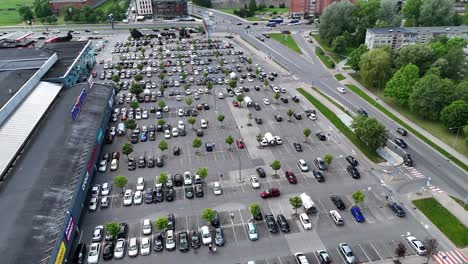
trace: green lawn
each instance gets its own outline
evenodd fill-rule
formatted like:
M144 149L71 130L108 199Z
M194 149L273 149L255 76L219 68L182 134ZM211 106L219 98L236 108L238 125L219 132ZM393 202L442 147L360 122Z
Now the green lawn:
M34 0L0 0L0 25L11 25L20 24L22 21L21 17L20 17L18 12L18 8L24 5L28 5L32 7Z
M323 53L323 50L318 47L316 47L315 52L316 56L324 63L327 68L331 69L335 68L335 63L330 57Z
M439 230L445 234L457 247L464 247L468 245L468 228L466 227L453 215L436 200L433 198L422 199L413 201L414 205L431 220L432 223L437 226Z
M339 73L335 75L335 78L339 81L346 79L342 74Z
M336 115L334 112L329 109L324 105L317 99L307 92L302 88L297 88L298 92L308 99L317 109L319 111L344 135L357 147L358 147L361 152L374 162L378 163L383 161L382 159L376 152L369 149L367 145L359 139L357 137Z
M286 46L292 50L300 54L302 54L302 52L293 38L293 37L287 34L275 33L270 33L269 36L276 41L277 41Z
M112 0L108 0L96 8L102 10L105 14L109 8L113 5L113 1ZM123 5L125 1L123 0L119 0L119 4L123 7Z
M468 157L468 146L463 142L463 138L459 136L457 144L454 144L456 139L456 134L453 134L446 130L442 123L423 119L415 115L408 109L397 104L391 99L383 96L383 91L372 91L375 95L404 116L447 144L451 146L464 155ZM444 149L440 147L421 134L398 118L385 108L354 85L346 85L347 87L367 101L410 132L431 146L468 172L468 165L454 157ZM351 74L357 81L361 82L358 74Z
M449 195L450 197L460 205L463 207L464 207L464 209L468 211L468 204L465 205L464 201L453 196Z
M311 34L311 35L328 54L335 62L336 63L337 63L346 58L356 47L347 47L345 51L342 53L335 53L331 47L327 44L325 40L323 40L320 36L315 34Z

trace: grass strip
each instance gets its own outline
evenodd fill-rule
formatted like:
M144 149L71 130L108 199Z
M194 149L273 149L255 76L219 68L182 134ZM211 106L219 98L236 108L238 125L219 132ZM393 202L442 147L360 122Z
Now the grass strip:
M330 57L325 54L321 48L317 47L316 46L315 52L316 56L324 63L327 68L331 69L335 68L335 64L330 58Z
M325 94L317 88L316 87L312 87L313 91L314 90L329 101L341 110L351 116L352 116L343 106L339 104L334 100L327 95Z
M350 128L345 125L336 115L334 112L329 109L324 105L317 99L307 92L302 88L297 88L298 92L302 94L305 98L311 102L314 107L319 111L344 135L367 157L374 162L378 163L383 161L381 157L374 151L373 151L352 132Z
M449 153L441 147L434 143L423 135L407 124L388 110L378 103L368 95L356 86L352 84L345 85L351 90L369 103L375 107L390 118L396 122L401 126L415 135L449 159L455 163L466 171L468 171L468 165L464 163Z
M341 74L339 73L335 75L335 78L339 81L345 80L346 78Z
M275 33L271 33L269 34L268 34L271 38L272 39L284 45L290 49L300 54L302 54L302 52L293 38L293 37L287 34Z
M453 200L463 207L464 207L465 210L468 211L468 204L465 205L464 201L456 197L449 195Z
M426 199L414 200L413 203L426 217L430 219L433 224L442 232L458 247L464 247L468 245L468 228L466 227L452 214L435 199L433 198L424 198Z

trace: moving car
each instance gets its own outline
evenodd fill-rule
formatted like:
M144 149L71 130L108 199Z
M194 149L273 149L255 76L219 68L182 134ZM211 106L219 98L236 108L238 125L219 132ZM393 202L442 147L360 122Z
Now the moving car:
M312 224L310 220L307 215L308 214L303 213L302 212L299 216L300 221L304 229L308 230L312 229Z
M356 259L353 253L351 248L345 243L340 243L338 246L338 248L340 252L343 256L346 262L346 263L351 264L356 263Z
M350 155L348 156L346 156L346 160L350 165L355 166L355 167L359 165L358 161L352 156Z
M261 197L265 199L268 198L272 197L276 197L280 196L280 190L277 188L269 188L271 189L266 189L266 190L261 192Z
M360 178L360 174L357 168L351 165L348 165L347 168L347 172L353 177L351 178L358 179Z
M346 89L342 87L337 87L337 90L341 93L346 93Z
M404 129L399 127L399 128L396 129L396 132L401 135L404 136L405 136L409 133Z
M408 146L407 144L403 139L399 138L395 138L394 142L400 147L403 148L407 148Z
M410 245L416 252L418 255L422 256L426 254L427 252L425 248L425 247L422 242L417 239L416 237L412 236L407 236L406 239L407 241Z
M266 177L266 175L265 170L261 167L257 167L256 170L257 173L260 178L262 178Z
M389 203L388 206L395 214L396 215L399 217L404 217L406 214L404 210L401 206L394 202L393 203Z
M364 222L365 220L365 219L359 207L355 206L353 206L350 211L351 211L351 213L357 222Z
M409 167L412 167L413 165L413 161L411 155L409 153L405 153L403 157L404 161L404 164Z
M368 114L364 109L360 108L357 110L358 114L359 114L365 117L368 117Z

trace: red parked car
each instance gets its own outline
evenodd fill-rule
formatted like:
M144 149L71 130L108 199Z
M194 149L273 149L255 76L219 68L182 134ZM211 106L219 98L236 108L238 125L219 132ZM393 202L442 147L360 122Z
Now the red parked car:
M297 184L297 179L293 172L288 170L288 171L285 172L285 175L289 183L293 184Z
M233 103L234 108L235 107L239 107L239 105L238 101L234 100Z
M276 197L280 196L280 190L277 188L271 188L261 192L261 197L264 199L272 197Z
M236 144L239 149L244 149L245 147L245 145L242 139L238 139L237 141L236 139Z

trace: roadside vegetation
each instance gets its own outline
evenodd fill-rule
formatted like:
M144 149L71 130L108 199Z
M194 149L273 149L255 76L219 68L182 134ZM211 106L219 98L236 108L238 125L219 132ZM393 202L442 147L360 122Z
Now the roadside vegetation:
M273 5L269 5L268 7L264 4L257 5L256 0L250 0L248 5L246 4L241 9L233 8L220 8L219 10L226 13L235 15L242 18L252 21L266 20L267 19L272 18L277 15L285 14L289 14L289 8L286 7L284 3L280 3L278 7L276 7ZM209 0L201 0L204 1L211 1Z
M269 34L268 34L271 38L272 39L286 46L290 49L300 54L302 54L302 52L301 50L291 35L287 34L275 33L271 33Z
M335 75L335 78L339 81L343 81L341 80L347 79L341 74L339 73Z

